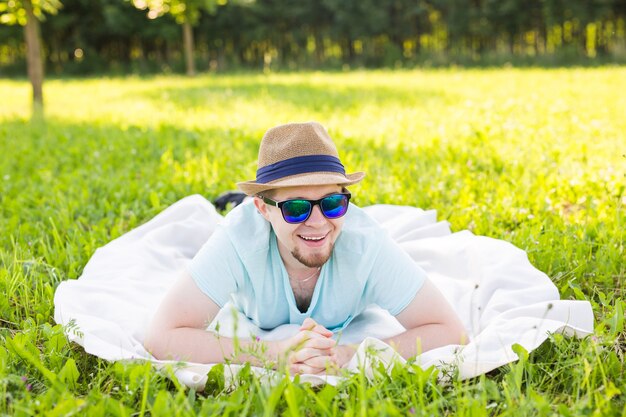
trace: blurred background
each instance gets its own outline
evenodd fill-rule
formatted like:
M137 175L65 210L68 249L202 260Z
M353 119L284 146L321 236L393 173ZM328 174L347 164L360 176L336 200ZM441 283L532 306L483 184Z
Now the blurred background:
M310 69L400 68L450 66L535 66L595 65L626 62L626 0L620 0L340 0L72 0L0 0L0 76L24 76L27 70L27 43L40 40L40 55L47 75L62 76L109 74L194 73L212 71L270 71Z

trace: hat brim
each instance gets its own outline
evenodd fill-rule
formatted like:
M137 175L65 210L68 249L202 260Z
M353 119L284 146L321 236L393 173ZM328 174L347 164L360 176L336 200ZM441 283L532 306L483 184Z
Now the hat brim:
M345 176L335 172L316 172L314 173L305 173L282 178L268 183L260 183L253 181L241 182L237 183L237 187L242 191L248 195L254 195L264 191L288 187L303 186L326 185L336 184L342 186L347 186L355 184L361 181L365 176L365 172L358 172L351 174Z

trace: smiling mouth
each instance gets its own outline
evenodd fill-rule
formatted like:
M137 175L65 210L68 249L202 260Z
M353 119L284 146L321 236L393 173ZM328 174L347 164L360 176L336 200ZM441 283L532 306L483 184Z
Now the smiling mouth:
M313 237L309 236L305 236L299 235L299 237L307 241L319 241L325 238L325 236Z
M304 241L307 246L317 246L322 245L325 241L328 235L327 233L326 235L320 236L312 236L298 235L298 237Z

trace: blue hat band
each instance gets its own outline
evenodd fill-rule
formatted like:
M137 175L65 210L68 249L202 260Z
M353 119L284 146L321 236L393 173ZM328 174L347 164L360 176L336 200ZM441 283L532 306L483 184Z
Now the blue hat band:
M337 157L326 155L309 155L305 156L301 156L288 159L259 168L256 175L256 182L263 184L285 177L304 173L319 172L335 172L340 173L345 176L345 168Z

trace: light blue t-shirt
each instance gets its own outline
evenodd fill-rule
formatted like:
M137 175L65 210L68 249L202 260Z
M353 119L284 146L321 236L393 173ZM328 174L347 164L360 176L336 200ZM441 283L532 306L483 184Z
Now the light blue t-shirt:
M258 212L250 201L238 206L231 211L189 264L189 270L198 287L220 307L230 301L256 325L263 329L272 329L284 324L301 324L308 316L332 331L341 330L370 304L376 304L395 315L401 312L413 299L425 280L426 274L388 235L384 229L361 209L351 203L341 232L337 239L331 256L321 269L308 310L303 313L298 309L285 267L279 254L276 237L269 223Z

